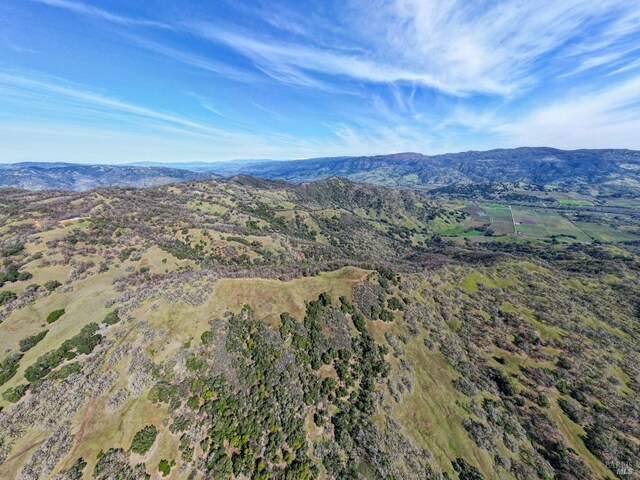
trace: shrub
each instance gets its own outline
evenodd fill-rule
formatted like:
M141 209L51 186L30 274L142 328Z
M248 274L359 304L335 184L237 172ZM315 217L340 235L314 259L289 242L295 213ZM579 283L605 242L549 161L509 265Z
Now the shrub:
M24 353L32 348L36 345L47 335L48 331L45 330L37 334L24 339L20 340L19 345L20 351Z
M94 323L90 323L82 328L79 334L65 341L58 349L48 352L37 359L35 363L29 366L25 371L25 378L32 382L46 377L50 372L61 364L66 359L72 359L78 354L87 354L92 352L95 347L99 344L103 337L96 333L98 329L98 325Z
M4 291L0 292L0 306L1 306L13 300L17 297L16 294L10 291Z
M31 279L33 276L34 275L29 272L25 271L19 273L17 279L19 281L25 281Z
M389 298L388 297L387 303L388 307L392 310L404 310L404 305L402 301L398 298L394 296Z
M166 459L162 459L159 463L158 469L162 474L163 477L169 476L172 466L176 465L175 464L175 460L170 462Z
M320 294L318 299L320 303L323 307L326 306L330 305L332 301L331 298L331 296L326 292L324 292Z
M50 280L52 281L47 281L44 285L44 286L47 290L51 292L57 288L62 285L59 281L55 280Z
M117 308L116 310L113 311L107 314L102 322L108 325L113 325L119 322L120 320Z
M359 332L362 333L366 331L366 325L365 320L363 316L359 314L354 314L352 318L354 325Z
M20 253L24 250L24 244L18 242L11 246L4 248L0 253L1 257L7 257L16 255Z
M478 469L461 458L457 458L452 464L455 470L458 474L460 480L483 480L484 478Z
M10 403L14 403L18 401L26 392L29 387L29 384L23 384L7 390L2 394L2 398Z
M508 376L501 372L496 372L494 376L494 380L498 388L503 395L508 396L512 396L517 395L518 391L516 387Z
M205 344L205 345L210 343L214 338L214 333L211 331L206 331L202 333L201 338L202 343Z
M2 385L14 376L18 368L19 362L22 357L22 354L16 354L11 354L0 363L0 385Z
M155 442L158 433L157 428L153 425L148 425L136 433L133 439L130 450L135 453L142 455L146 454Z
M558 398L558 404L565 414L574 422L580 424L583 420L583 412L578 403L570 399Z
M384 321L385 322L393 322L394 318L393 312L392 312L388 310L384 309L380 312L379 316L380 320Z
M344 296L339 296L339 300L341 303L341 309L344 313L351 314L355 313L355 309L354 305L349 302Z
M53 323L58 320L61 316L65 314L65 309L58 309L60 310L55 310L50 313L47 317L46 321L50 324Z
M48 378L58 380L63 380L73 373L77 373L81 372L82 368L81 364L78 362L73 362L63 366L58 370L53 372Z

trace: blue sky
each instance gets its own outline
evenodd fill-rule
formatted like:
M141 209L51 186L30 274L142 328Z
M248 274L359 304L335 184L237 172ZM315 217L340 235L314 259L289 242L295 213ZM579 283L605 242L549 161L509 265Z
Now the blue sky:
M0 4L0 161L65 161L89 163L123 163L141 161L205 161L266 158L279 159L417 151L429 154L474 149L543 145L561 148L640 148L640 3L636 0L395 0L249 1L245 2L192 0L3 0Z

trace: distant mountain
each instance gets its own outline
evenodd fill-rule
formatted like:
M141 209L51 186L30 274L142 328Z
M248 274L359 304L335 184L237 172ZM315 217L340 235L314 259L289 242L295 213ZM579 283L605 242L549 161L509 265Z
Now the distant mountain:
M521 148L463 152L430 156L419 153L401 153L377 156L316 158L301 160L238 160L234 161L169 163L147 162L117 166L30 162L0 165L0 186L30 189L64 189L83 190L105 186L127 186L138 187L155 186L181 181L240 175L302 183L332 177L341 177L360 182L425 191L456 184L524 181L528 183L576 189L640 190L640 151L608 149L567 151L544 147L523 147Z
M104 165L83 165L64 163L44 163L27 162L15 164L6 164L0 165L0 187L10 187L34 190L88 190L93 188L110 186L139 187L158 186L182 181L204 179L215 177L215 174L208 172L198 172L182 169L159 167L116 166Z
M141 162L136 162L125 164L127 166L154 167L174 168L206 172L215 172L223 175L231 172L235 173L240 169L249 165L253 166L264 163L272 163L277 161L270 159L239 159L237 160L220 161L206 162L202 161L186 162L153 162L149 161Z
M334 176L344 177L357 181L389 186L426 190L457 183L520 181L559 186L581 186L606 185L612 187L640 188L640 151L622 150L581 150L567 151L544 147L536 148L524 147L513 149L500 149L481 152L475 151L429 156L418 153L403 153L364 157L339 157L289 161L262 162L258 164L241 165L216 172L223 174L243 174L272 179L280 179L299 183Z

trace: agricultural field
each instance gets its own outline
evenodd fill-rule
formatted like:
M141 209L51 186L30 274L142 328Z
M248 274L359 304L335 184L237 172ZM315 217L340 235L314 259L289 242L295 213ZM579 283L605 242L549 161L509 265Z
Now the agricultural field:
M441 235L454 238L467 238L471 241L480 242L503 241L522 239L534 241L551 241L563 243L579 242L590 243L594 241L609 242L622 242L640 239L640 216L633 216L622 213L608 214L592 207L583 211L580 207L587 207L586 199L568 203L560 201L559 204L568 207L568 211L555 205L548 208L547 203L521 204L512 204L453 202L448 203L449 207L463 213L465 217L447 225L438 230Z

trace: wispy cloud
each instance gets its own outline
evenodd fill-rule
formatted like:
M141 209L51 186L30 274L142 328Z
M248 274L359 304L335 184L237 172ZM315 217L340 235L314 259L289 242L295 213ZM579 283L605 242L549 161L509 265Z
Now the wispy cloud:
M138 34L123 33L123 37L132 44L149 51L202 70L208 72L241 82L255 84L262 81L258 75L202 55L197 54L177 48L172 47L144 37Z
M18 90L12 93L19 93L26 91L34 94L47 95L53 95L57 98L66 99L67 104L92 107L102 109L103 112L114 112L142 118L153 121L160 122L193 131L214 135L225 135L225 132L180 116L151 109L83 89L78 85L60 80L35 75L25 76L16 74L0 72L0 88ZM33 99L34 103L38 101L37 97Z
M133 26L143 26L160 28L165 29L173 29L173 27L167 23L153 20L132 18L128 16L119 15L92 5L86 3L68 0L30 0L30 1L71 11L80 14L108 21L114 23Z
M272 77L291 83L313 86L312 74L342 76L377 83L409 82L432 88L454 95L478 93L512 96L539 83L548 67L562 68L560 58L566 62L567 55L559 56L563 49L572 47L572 71L589 68L589 61L576 53L582 45L599 45L598 50L604 50L634 32L630 28L637 16L637 6L633 0L605 0L596 3L579 0L528 2L517 0L475 3L458 0L444 2L432 0L406 0L367 2L355 0L344 10L353 31L343 33L344 47L358 47L354 53L314 45L319 42L297 42L276 37L250 35L242 30L203 23L192 23L189 29L194 33L223 44L246 56ZM597 66L617 60L621 54L608 53L590 61ZM297 32L290 22L286 22L285 30ZM270 16L266 20L277 27L281 24Z
M0 70L0 115L19 124L24 139L31 123L34 132L46 132L48 125L59 124L42 135L60 150L76 128L108 149L109 138L131 142L131 154L139 155L143 146L158 156L178 155L180 149L167 146L173 139L191 158L280 157L368 154L406 150L438 151L522 144L548 144L554 146L634 146L639 127L638 80L640 41L640 9L636 0L538 0L469 1L465 0L328 0L303 4L257 0L249 5L238 2L190 2L188 10L163 1L132 4L83 0L30 0L11 7L25 18L38 20L48 41L33 41L18 27L5 35L15 43L4 45L7 58L16 62L16 70ZM28 70L50 46L60 62L42 62L42 71L55 72L51 77ZM15 45L36 51L22 69ZM87 85L69 82L53 76L69 70L69 78L81 78ZM85 36L87 27L104 28L106 35ZM86 42L81 50L73 43L79 34ZM109 85L112 91L90 87L92 77L97 85ZM76 52L88 65L69 59ZM101 70L103 60L110 62L108 71ZM131 131L142 135L137 143ZM125 156L125 145L117 153Z

